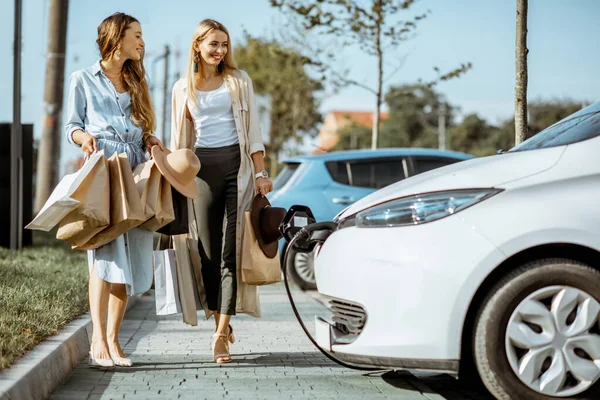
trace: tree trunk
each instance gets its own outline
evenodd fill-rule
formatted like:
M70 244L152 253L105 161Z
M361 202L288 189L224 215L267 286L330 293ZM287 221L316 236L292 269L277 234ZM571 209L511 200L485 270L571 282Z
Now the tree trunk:
M279 145L277 142L277 137L279 129L279 119L275 109L271 105L270 116L269 143L269 152L267 153L267 157L269 161L269 166L265 166L267 170L270 177L275 177L278 171L278 159ZM274 97L272 94L271 101L273 105Z
M518 144L525 140L527 133L527 83L528 85L527 56L528 52L526 40L527 40L527 20L528 0L517 0L516 40L516 73L515 96L515 144Z
M68 9L68 0L50 0L49 9L48 41L46 59L43 130L38 153L35 208L36 213L42 208L58 180L60 161L61 118L63 99L66 40Z
M381 26L383 23L382 9L381 0L377 0L376 14L376 27L375 31L376 39L375 48L378 61L377 78L376 107L374 118L372 136L372 149L377 149L380 126L380 120L382 97L383 64L383 55L381 47Z

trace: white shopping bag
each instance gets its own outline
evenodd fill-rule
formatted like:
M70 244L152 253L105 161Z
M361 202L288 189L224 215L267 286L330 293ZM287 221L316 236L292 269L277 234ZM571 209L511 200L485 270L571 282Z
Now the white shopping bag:
M80 205L79 201L72 197L74 193L79 187L97 163L104 155L104 151L100 150L92 154L80 170L72 174L66 175L58 184L36 217L24 228L35 230L49 231L53 228L69 213Z
M153 252L155 281L155 291L156 315L171 315L181 313L181 306L179 296L179 290L177 276L176 260L175 251L173 249L159 250Z

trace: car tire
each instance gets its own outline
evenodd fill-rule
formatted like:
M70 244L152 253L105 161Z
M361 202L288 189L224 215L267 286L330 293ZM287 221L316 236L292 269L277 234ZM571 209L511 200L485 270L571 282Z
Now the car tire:
M293 282L304 291L317 289L316 281L314 279L314 263L313 266L312 275L313 279L310 279L310 272L307 275L306 266L298 265L297 260L303 257L312 256L311 253L299 253L292 249L286 247L286 252L289 251L290 253L287 258L287 263L284 267L286 268L287 275L291 280ZM285 257L283 257L283 261L286 262Z
M549 344L536 341L530 338L551 337L556 339L559 335L543 336L557 326L556 330L565 333L577 317L586 321L595 318L589 329L583 331L587 338L600 339L600 323L597 315L586 319L585 315L593 315L596 311L580 316L579 299L586 298L591 307L600 301L600 271L583 264L568 259L544 259L528 263L512 271L496 284L482 303L476 318L473 334L473 353L476 369L486 388L498 399L546 399L560 397L587 399L585 393L596 392L593 398L597 398L598 382L584 389L579 393L566 394L565 390L574 390L567 385L578 381L569 370L569 362L580 357L573 346L573 353L553 350L567 348L564 335ZM537 306L546 308L576 304L569 314L545 311ZM559 382L554 390L551 383L542 388L539 378L546 382L549 376L560 376L564 377L551 382ZM524 383L529 379L518 377L515 368L519 371L531 371L533 379L531 384ZM543 343L543 348L533 344L528 351L523 343ZM509 322L512 334L508 339ZM573 302L567 303L572 293ZM542 392L555 390L554 394ZM558 310L570 310L567 306ZM533 324L529 319L537 318ZM529 335L529 328L535 335ZM590 298L585 297L582 293L586 293ZM531 365L531 369L522 367Z

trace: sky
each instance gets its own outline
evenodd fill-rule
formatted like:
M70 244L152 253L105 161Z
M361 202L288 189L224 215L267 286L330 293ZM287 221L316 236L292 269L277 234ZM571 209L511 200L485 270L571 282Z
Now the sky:
M432 13L420 23L414 38L386 54L386 64L391 70L402 58L406 59L401 69L383 85L386 87L435 78L434 65L446 72L469 61L474 67L461 78L441 83L437 88L449 102L462 108L458 118L473 112L495 124L513 116L515 68L514 60L516 0L420 0L405 16L411 16L429 9ZM90 66L99 58L96 42L97 26L104 18L117 11L131 14L141 22L146 46L146 66L151 80L162 86L162 63L151 62L168 43L172 49L180 49L179 69L184 70L193 29L204 18L215 18L229 29L233 46L242 39L245 30L254 36L275 37L286 25L286 17L278 10L271 7L268 0L105 0L99 1L71 0L67 33L66 83L71 72ZM529 0L528 34L529 100L567 98L579 101L596 101L600 92L600 76L597 72L600 61L597 45L600 29L597 18L600 13L600 0ZM41 134L47 28L48 0L23 0L22 123L34 123L36 138ZM12 118L12 65L14 18L14 0L0 0L0 53L5 55L0 66L0 122L10 122ZM334 95L322 96L320 110L324 113L333 110L374 110L375 97L360 87L349 87ZM349 77L372 87L376 85L376 60L366 55L356 46L335 50L339 53L340 65L350 70ZM80 151L63 139L61 149L63 161L78 156ZM326 50L329 40L313 36L313 51L319 51L319 44ZM162 97L157 93L154 104L162 105ZM174 56L171 60L171 70L178 64ZM156 114L161 117L160 106Z

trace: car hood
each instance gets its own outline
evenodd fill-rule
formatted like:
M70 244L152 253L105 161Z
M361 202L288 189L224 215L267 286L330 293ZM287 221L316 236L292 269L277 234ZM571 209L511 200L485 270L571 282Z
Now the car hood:
M547 170L554 166L563 153L566 146L530 151L510 152L492 156L467 160L411 177L381 189L361 199L349 207L340 214L338 218L344 218L380 203L407 196L439 191L460 189L500 187L504 184L518 180Z

